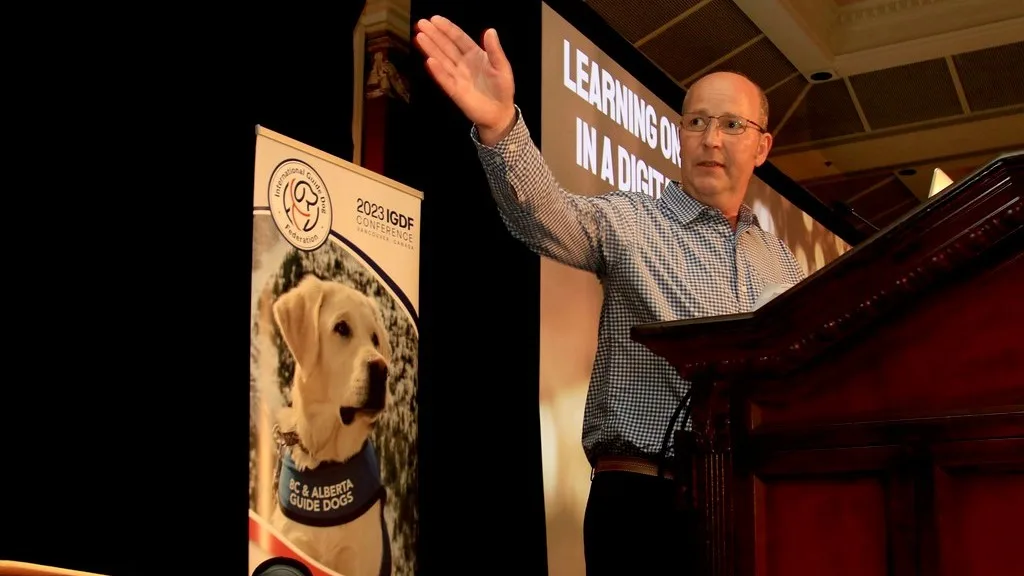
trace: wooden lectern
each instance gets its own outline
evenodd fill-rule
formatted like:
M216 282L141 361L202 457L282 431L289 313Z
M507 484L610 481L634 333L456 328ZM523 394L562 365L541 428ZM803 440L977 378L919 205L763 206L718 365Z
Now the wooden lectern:
M694 385L691 420L693 435L678 434L676 442L695 435L696 443L680 461L692 464L692 503L697 509L701 567L697 573L713 576L1024 576L1024 152L997 158L753 313L637 326L631 336L671 362Z

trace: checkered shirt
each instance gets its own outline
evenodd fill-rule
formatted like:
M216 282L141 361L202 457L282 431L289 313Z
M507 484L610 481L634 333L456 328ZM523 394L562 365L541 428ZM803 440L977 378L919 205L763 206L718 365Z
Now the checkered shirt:
M470 131L503 221L513 235L535 253L595 274L602 281L604 296L596 354L585 408L581 441L592 466L600 456L630 456L657 459L672 413L689 387L667 361L630 339L630 327L640 324L750 311L767 283L797 284L806 274L783 241L761 228L750 207L741 206L735 232L720 211L701 203L682 191L676 181L667 184L658 200L642 193L615 191L597 196L576 195L561 188L534 143L517 107L517 122L508 136L493 148L482 145L475 127Z

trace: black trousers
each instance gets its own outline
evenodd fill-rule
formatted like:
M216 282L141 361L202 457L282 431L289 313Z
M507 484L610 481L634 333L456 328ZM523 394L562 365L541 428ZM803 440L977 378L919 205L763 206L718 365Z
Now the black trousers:
M675 485L671 480L629 472L597 472L592 481L584 519L584 547L587 576L618 575L687 575L694 574L691 516L678 510L675 504Z

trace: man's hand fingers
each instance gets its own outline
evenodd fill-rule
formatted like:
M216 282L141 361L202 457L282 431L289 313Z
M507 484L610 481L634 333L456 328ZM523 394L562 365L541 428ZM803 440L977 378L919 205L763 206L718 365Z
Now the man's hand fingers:
M439 87L450 97L455 96L455 78L451 72L451 68L442 61L436 58L430 57L425 61L425 65Z
M485 32L484 39L484 47L490 63L494 68L500 70L509 68L510 65L500 45L496 30L490 29Z
M439 60L450 61L449 57L436 43L428 31L422 29L414 38L417 45L427 58L433 58Z
M459 26L442 16L435 16L430 19L436 28L447 36L461 53L466 54L470 53L478 48L477 44L473 41L471 37L462 30Z
M433 21L428 21L420 24L419 28L438 48L450 62L454 64L462 60L464 55L448 36L435 25Z

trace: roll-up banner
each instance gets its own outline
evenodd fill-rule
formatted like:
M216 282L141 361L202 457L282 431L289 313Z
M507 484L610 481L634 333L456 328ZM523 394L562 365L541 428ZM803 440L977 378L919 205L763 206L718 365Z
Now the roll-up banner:
M302 561L320 576L413 576L417 571L417 412L420 192L265 128L257 127L253 201L253 236L250 335L249 572L269 557L286 556Z

